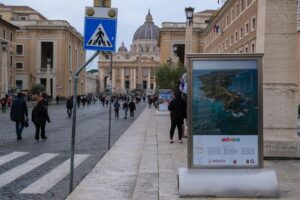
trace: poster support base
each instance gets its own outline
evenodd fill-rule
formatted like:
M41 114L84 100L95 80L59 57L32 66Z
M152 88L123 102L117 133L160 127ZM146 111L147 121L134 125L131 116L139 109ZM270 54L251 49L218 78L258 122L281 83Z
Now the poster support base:
M179 168L179 195L181 198L190 197L208 197L231 198L254 198L263 197L268 198L272 197L275 198L279 196L279 189L277 175L275 171L270 169L199 169Z
M156 115L159 116L165 116L170 115L170 112L168 111L162 111L156 110Z

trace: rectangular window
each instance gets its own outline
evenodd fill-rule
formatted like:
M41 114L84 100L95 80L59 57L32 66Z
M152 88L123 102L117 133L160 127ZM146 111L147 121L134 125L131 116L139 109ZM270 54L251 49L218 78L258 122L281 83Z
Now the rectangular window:
M19 70L23 70L23 63L16 63L16 69Z
M226 26L229 26L230 22L229 15L227 15L226 19L227 23Z
M252 30L255 30L256 28L256 18L254 16L252 19Z
M16 55L20 56L23 55L23 45L16 45Z
M10 36L10 41L13 42L13 33L11 31Z
M75 63L77 69L78 67L78 50L76 48L75 53Z
M239 13L239 4L237 2L235 10L236 11L236 15L234 16L238 17Z
M252 47L252 53L255 53L255 44L253 42Z
M234 42L234 35L231 35L231 46Z
M142 74L143 76L147 76L148 74L148 69L142 69Z
M249 32L249 25L248 22L245 26L246 32L247 35Z
M241 28L240 31L240 38L242 39L244 35L243 28Z
M235 41L237 42L239 38L238 36L238 32L236 30L235 35Z
M23 89L23 81L21 80L16 80L16 89L21 90Z
M2 35L3 39L6 39L6 29L3 29Z
M235 15L234 8L232 8L231 12L231 16L232 22L235 18L235 16L234 13Z
M14 66L13 65L13 56L10 56L10 67Z
M69 66L68 64L69 70L69 72L72 72L72 48L70 45L68 48L68 62Z
M41 68L46 68L48 67L53 68L53 51L54 53L53 46L53 42L41 42Z
M244 11L245 7L245 1L243 0L241 0L241 12Z

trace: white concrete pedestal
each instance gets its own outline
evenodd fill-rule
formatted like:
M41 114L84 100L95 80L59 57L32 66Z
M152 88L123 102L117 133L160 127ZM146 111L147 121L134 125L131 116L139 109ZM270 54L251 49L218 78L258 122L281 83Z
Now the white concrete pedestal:
M277 174L274 170L260 169L197 169L179 168L179 197L208 197L231 198L241 198L248 197L246 198L263 197L278 197L279 193L278 184Z

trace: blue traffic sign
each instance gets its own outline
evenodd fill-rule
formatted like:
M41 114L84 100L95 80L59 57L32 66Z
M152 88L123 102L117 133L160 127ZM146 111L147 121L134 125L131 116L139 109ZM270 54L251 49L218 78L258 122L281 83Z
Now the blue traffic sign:
M116 50L116 42L117 24L117 20L115 19L96 18L92 18L86 17L85 20L84 44L84 46L85 50L94 50L98 51L115 52Z

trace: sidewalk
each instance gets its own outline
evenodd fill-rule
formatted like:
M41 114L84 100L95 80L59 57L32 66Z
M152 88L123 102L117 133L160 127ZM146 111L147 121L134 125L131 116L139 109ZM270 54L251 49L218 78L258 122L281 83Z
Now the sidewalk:
M75 189L71 195L66 200L130 200L179 200L177 176L179 167L186 167L187 159L187 142L185 139L183 144L179 144L177 138L177 132L175 133L174 144L169 144L169 133L170 121L169 116L155 116L155 109L145 109L137 120L133 124L115 144L111 149ZM280 199L300 200L300 160L283 160L281 161L265 161L265 167L275 169L279 177L280 191ZM215 198L197 198L200 199L217 199ZM191 200L186 198L184 200Z

